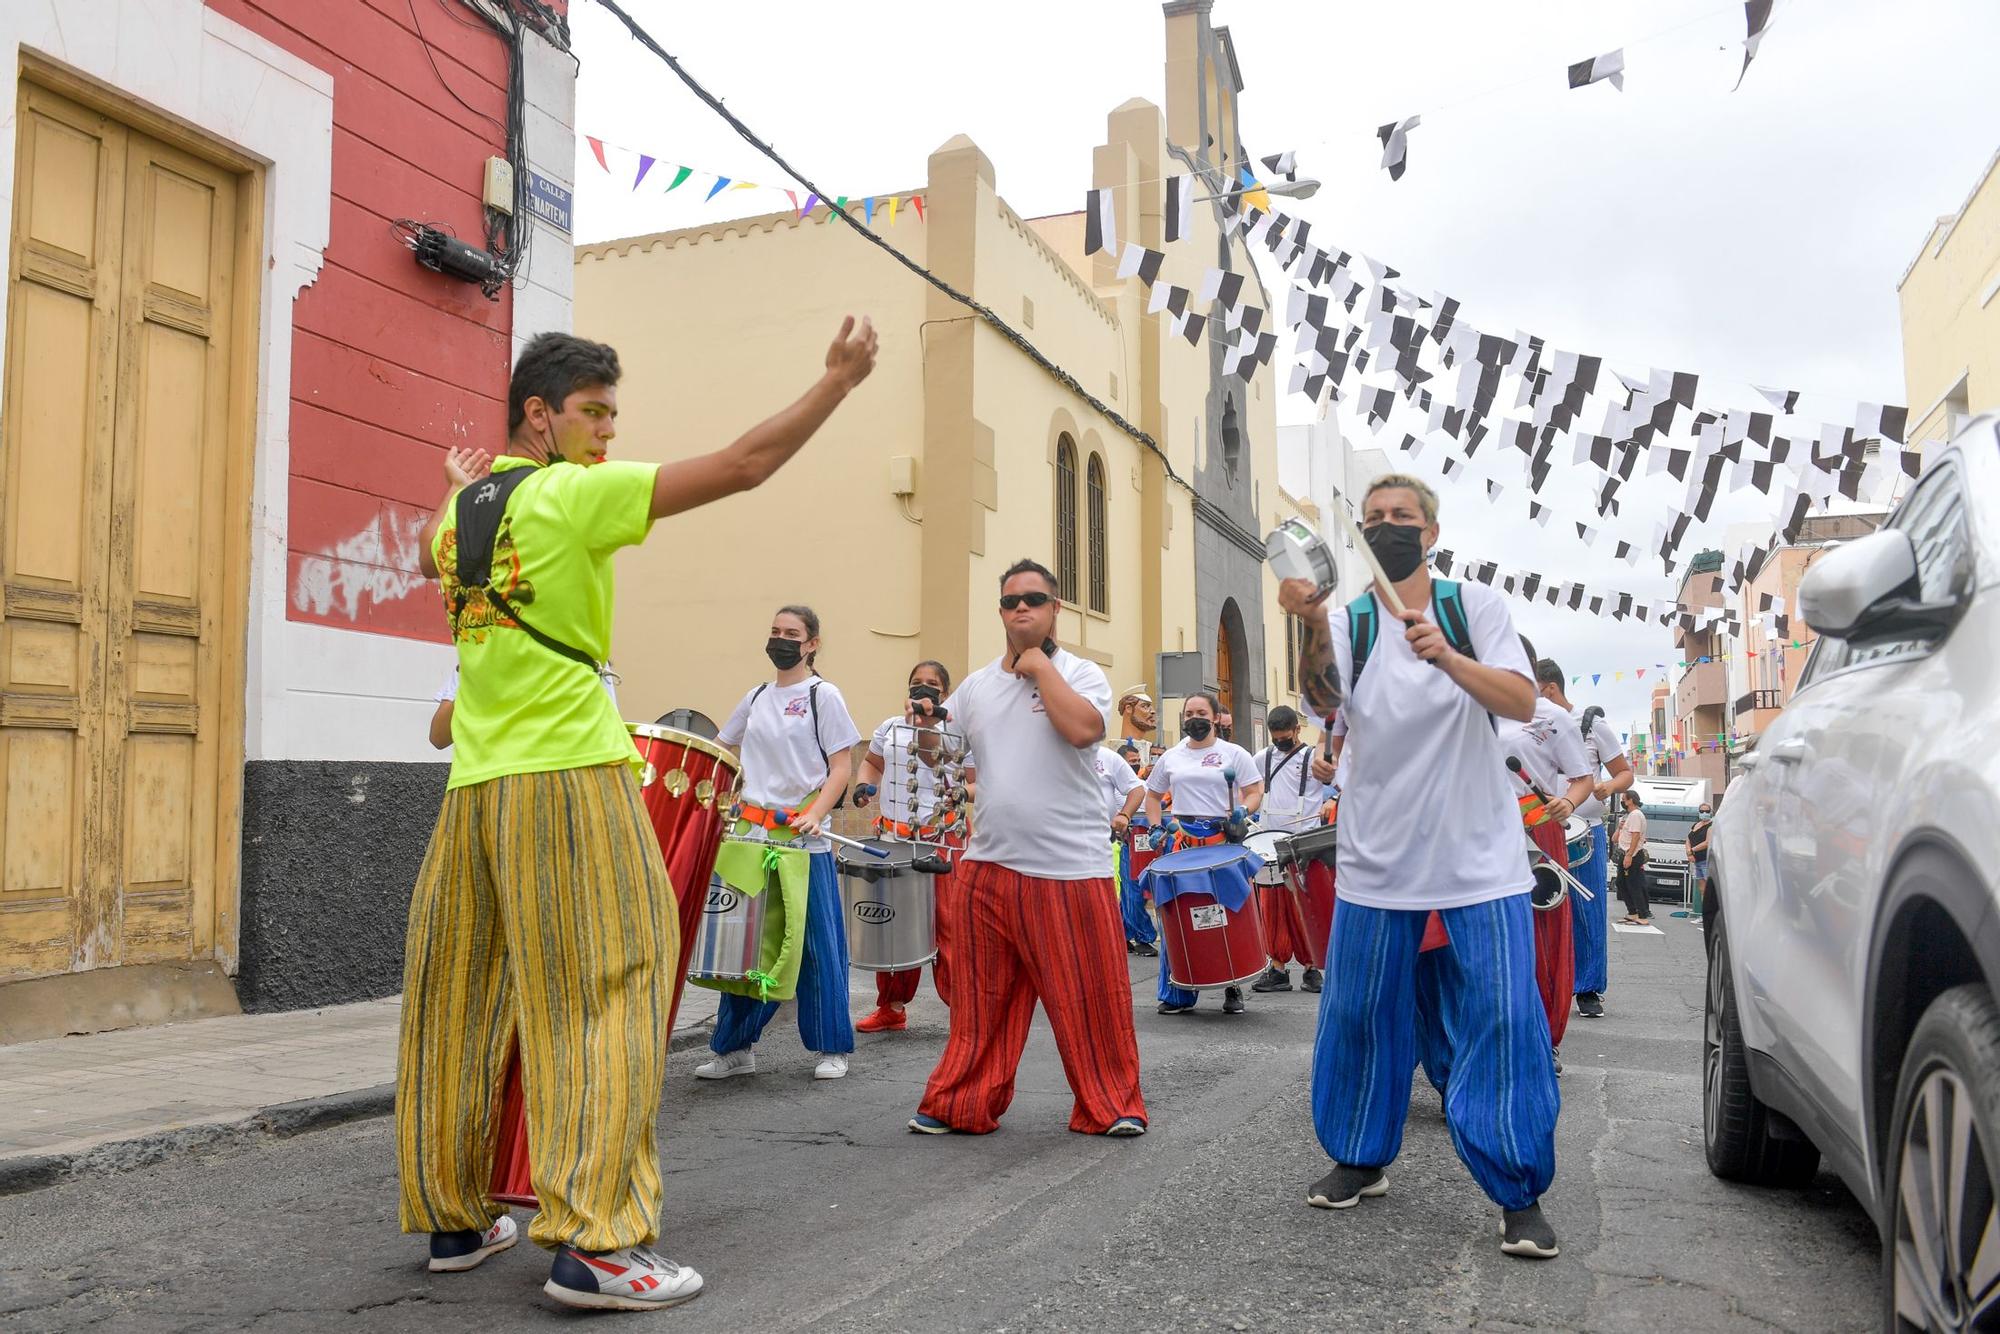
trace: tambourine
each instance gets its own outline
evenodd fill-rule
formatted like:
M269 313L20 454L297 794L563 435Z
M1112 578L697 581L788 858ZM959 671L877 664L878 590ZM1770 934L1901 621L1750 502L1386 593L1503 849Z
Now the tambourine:
M1333 551L1324 538L1302 519L1292 518L1284 521L1266 537L1265 546L1267 562L1280 579L1299 579L1311 581L1316 586L1316 596L1324 596L1338 586L1338 569Z

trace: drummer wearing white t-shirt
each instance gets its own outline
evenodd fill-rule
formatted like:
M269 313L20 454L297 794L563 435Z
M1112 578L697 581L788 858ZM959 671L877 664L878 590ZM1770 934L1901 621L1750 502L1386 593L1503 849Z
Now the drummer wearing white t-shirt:
M1604 1017L1603 994L1608 986L1609 858L1606 803L1631 787L1637 777L1616 732L1605 721L1602 707L1574 708L1564 692L1565 677L1559 664L1545 657L1537 662L1537 677L1541 696L1568 711L1575 720L1595 779L1600 768L1605 776L1575 812L1590 826L1591 856L1577 878L1597 896L1592 903L1574 905L1572 917L1577 1012L1584 1018Z
M1264 791L1252 757L1241 747L1216 735L1215 720L1221 711L1215 697L1202 692L1183 700L1181 728L1184 740L1158 756L1147 780L1146 814L1163 835L1171 835L1173 851L1227 841L1240 842L1248 831L1248 818L1259 810ZM1194 1010L1200 993L1171 984L1168 959L1161 955L1158 990L1160 1014L1182 1014ZM1223 1013L1240 1013L1244 1010L1242 988L1230 985L1224 992ZM1162 818L1162 797L1171 800L1172 814Z
M740 753L742 812L738 837L762 838L779 828L791 831L799 848L809 854L810 874L802 959L797 986L797 1014L801 1037L818 1058L815 1079L844 1078L855 1042L848 997L849 956L836 865L822 830L850 778L851 749L861 738L838 688L818 676L813 666L820 643L820 618L807 606L786 606L775 613L765 651L777 671L776 679L748 691L717 735L718 743ZM754 1045L780 1004L725 992L711 1040L714 1058L696 1068L697 1078L716 1079L756 1073Z
M854 807L864 810L879 793L880 809L875 821L877 832L884 840L963 849L966 811L958 806L958 794L942 780L955 767L968 791L976 786L976 762L969 750L954 757L933 718L913 725L900 715L883 721L873 732L854 795ZM923 969L876 972L878 1007L855 1024L858 1033L902 1031L907 1027L906 1007L915 996ZM915 665L905 683L911 697L923 697L939 703L950 693L950 674L942 664L930 659ZM949 966L942 937L933 966L933 979L941 998L949 1005ZM942 902L952 891L953 869L931 875L936 900Z
M982 765L971 839L950 904L940 903L939 934L954 941L949 1038L909 1128L927 1134L992 1132L1011 1101L1016 1074L1038 998L1047 1016L1074 1098L1070 1130L1119 1136L1144 1134L1146 1123L1122 934L1112 889L1108 818L1094 759L1112 702L1109 682L1098 665L1054 645L1057 580L1043 565L1021 560L1001 577L1000 615L1006 639L1002 656L972 674L944 704L946 719L964 735ZM935 711L929 701L912 701L912 715Z
M1312 776L1312 750L1300 734L1300 718L1290 706L1280 705L1272 709L1265 720L1271 743L1251 758L1264 787L1261 830L1290 834L1320 826L1325 784ZM1267 971L1250 988L1256 992L1291 991L1289 964L1299 957L1281 887L1260 885L1257 892L1265 921L1269 955ZM1309 993L1320 993L1324 981L1321 970L1309 965L1303 970L1302 989Z
M1350 740L1338 828L1339 895L1312 1068L1314 1128L1334 1167L1307 1192L1314 1206L1343 1209L1387 1191L1385 1168L1399 1153L1415 1063L1414 966L1430 911L1438 911L1451 941L1439 980L1455 1061L1444 1103L1455 1147L1481 1188L1502 1208L1502 1252L1544 1259L1557 1254L1556 1236L1537 1203L1554 1177L1554 1135L1559 1097L1535 972L1529 875L1518 812L1494 728L1495 717L1528 721L1534 713L1533 676L1501 596L1485 586L1431 579L1424 554L1439 538L1437 495L1420 479L1394 473L1372 482L1362 501L1363 536L1406 611L1395 615L1375 589L1332 613L1311 581L1284 580L1279 603L1302 622L1301 683L1306 702L1323 718L1342 708Z

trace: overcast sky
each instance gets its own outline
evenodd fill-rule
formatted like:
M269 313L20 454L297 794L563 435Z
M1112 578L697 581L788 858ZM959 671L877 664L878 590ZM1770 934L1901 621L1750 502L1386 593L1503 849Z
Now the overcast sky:
M1280 206L1314 223L1315 239L1393 263L1413 291L1457 296L1473 325L1510 336L1519 328L1632 373L1650 366L1701 373L1704 406L1758 405L1751 382L1806 390L1800 414L1850 425L1854 400L1904 402L1896 284L1936 217L1957 208L2000 143L2000 5L1988 0L1788 0L1738 92L1743 6L1695 0L1457 0L1371 5L1217 0L1212 21L1230 28L1243 70L1243 132L1254 155L1296 148L1302 173L1326 182L1317 198ZM1163 20L1153 0L954 6L879 1L860 10L798 0L716 7L624 0L625 7L738 114L832 193L859 196L922 188L927 154L958 132L970 135L994 162L1001 193L1026 216L1080 209L1109 109L1136 95L1162 104ZM576 0L570 19L579 57L578 132L608 141L612 175L579 144L576 226L579 243L775 209L782 194L744 190L703 201L712 178L698 174L670 196L668 164L798 189L689 93L592 0ZM1567 524L1529 525L1520 484L1490 505L1479 482L1444 482L1444 545L1479 557L1646 594L1672 594L1655 561L1631 568L1580 542ZM1670 634L1540 606L1519 613L1520 626L1572 673L1604 673L1594 698L1622 729L1643 714L1656 662L1673 661ZM1401 182L1379 170L1375 125L1421 113ZM1624 46L1626 87L1566 88L1567 64ZM1627 518L1640 530L1680 505L1680 486L1630 486ZM1728 524L1768 519L1773 503L1749 492L1718 507L1704 535L1719 544ZM1569 474L1548 493L1576 517L1595 522L1582 476ZM661 159L639 191L626 148ZM1342 418L1351 440L1375 443L1362 423ZM1284 421L1311 414L1302 399L1280 408ZM1435 477L1435 449L1416 468Z

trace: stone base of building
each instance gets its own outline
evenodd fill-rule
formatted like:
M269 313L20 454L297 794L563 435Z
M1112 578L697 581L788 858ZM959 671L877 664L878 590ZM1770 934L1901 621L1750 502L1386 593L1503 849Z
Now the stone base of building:
M438 814L449 772L449 764L310 761L254 761L245 766L237 994L245 1012L288 1010L372 999L400 992L406 922L412 890Z
M102 1032L241 1013L238 998L221 966L211 961L107 968L0 984L0 1045Z

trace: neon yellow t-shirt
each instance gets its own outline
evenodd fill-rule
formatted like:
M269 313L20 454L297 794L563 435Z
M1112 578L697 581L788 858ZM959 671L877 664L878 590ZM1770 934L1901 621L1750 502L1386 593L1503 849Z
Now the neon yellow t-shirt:
M448 787L457 789L506 775L594 766L625 759L638 763L637 751L607 692L591 669L536 642L475 589L453 629L460 666L459 692L452 720L454 751ZM642 542L651 527L650 508L657 464L607 462L587 467L564 462L540 469L511 494L494 543L492 581L511 607L535 629L602 662L609 657L614 596L612 557L618 548ZM433 542L448 619L458 594L455 499ZM494 472L538 466L526 458L503 456L492 463Z

